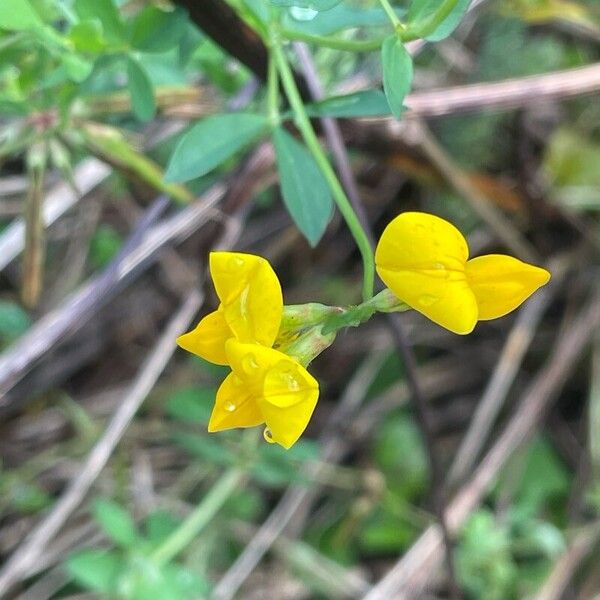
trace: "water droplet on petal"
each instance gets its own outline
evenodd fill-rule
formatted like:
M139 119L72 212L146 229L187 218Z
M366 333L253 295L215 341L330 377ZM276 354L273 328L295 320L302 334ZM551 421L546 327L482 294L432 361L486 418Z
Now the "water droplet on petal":
M250 353L243 357L241 362L243 371L248 375L252 375L259 367L259 365L254 355Z
M418 303L423 306L430 306L439 300L439 298L435 296L427 294L423 295L418 298Z
M281 377L285 386L286 386L289 391L297 391L300 389L300 385L298 381L292 371L284 371L281 373Z
M231 402L226 402L224 407L227 412L234 412L236 409L237 408L235 404Z
M446 266L441 262L435 262L434 264L434 268L437 270L445 270L446 268Z
M271 430L269 428L265 428L263 432L263 436L266 442L267 441L269 443L275 443Z
M238 376L234 374L232 374L232 382L234 386L239 387L243 386L244 384L243 380Z
M235 256L236 257L231 257L228 262L228 268L232 271L238 271L244 266L245 262L242 258Z

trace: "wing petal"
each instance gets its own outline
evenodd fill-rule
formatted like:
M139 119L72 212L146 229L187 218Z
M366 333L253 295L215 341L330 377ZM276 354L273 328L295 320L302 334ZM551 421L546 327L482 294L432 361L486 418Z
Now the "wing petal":
M177 344L184 349L203 358L208 361L219 365L228 365L225 349L225 342L234 335L225 320L222 310L217 310L204 317L192 331L182 335L177 338Z

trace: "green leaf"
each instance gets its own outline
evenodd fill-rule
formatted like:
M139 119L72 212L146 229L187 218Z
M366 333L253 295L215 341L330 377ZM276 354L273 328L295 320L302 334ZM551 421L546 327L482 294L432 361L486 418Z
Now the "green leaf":
M331 9L342 2L342 0L270 0L272 5L282 7L296 7L314 10L315 11L326 11Z
M187 21L185 10L177 8L169 13L152 6L147 6L135 16L131 24L130 37L130 42L133 47L143 52L165 52L176 46L185 32Z
M38 14L28 0L2 0L0 3L0 29L12 31L20 31L29 30L44 25Z
M333 203L329 187L320 169L312 156L305 147L301 144L283 128L277 128L273 133L273 140L280 179L280 184L284 202L293 220L312 246L316 245L322 236L332 215Z
M95 268L104 268L114 258L120 249L123 243L122 236L111 226L107 224L102 224L97 229L90 241L90 259Z
M410 500L415 500L426 488L428 476L428 460L422 441L420 433L413 420L404 412L386 420L378 431L373 448L373 459L378 468L390 476L390 487L401 496Z
M381 7L365 8L359 8L339 4L330 10L318 13L312 20L306 21L295 19L290 12L285 13L282 18L284 27L293 31L315 35L328 36L346 29L362 27L377 27L388 26L389 18ZM406 10L396 7L395 12L401 18L406 14Z
M471 0L457 0L455 4L445 17L438 23L435 15L442 3L438 0L412 0L407 16L408 26L409 30L414 31L420 37L430 41L439 41L449 36L459 24L467 10Z
M173 434L173 441L183 448L188 452L211 464L227 466L235 464L236 458L233 452L223 447L221 441L213 436L209 436L197 434L179 433Z
M147 558L137 554L130 562L130 568L120 581L120 589L127 589L126 599L131 600L190 600L200 597L204 597L209 590L208 583L191 572L177 565L166 565L159 567L153 562Z
M145 521L144 526L147 540L153 547L157 547L163 542L178 528L181 523L181 519L164 510L158 510L149 514Z
M129 55L127 62L128 87L132 103L133 112L140 121L148 121L152 119L156 112L156 103L153 86L147 73L138 61Z
M380 90L365 90L346 95L334 96L321 101L306 105L306 109L309 116L315 117L355 118L388 115L390 111L388 102L384 93Z
M125 547L129 547L134 545L138 539L137 532L133 520L126 510L111 500L103 499L99 499L94 502L93 509L93 513L96 520L100 525L106 534L117 544Z
M4 342L10 343L22 335L30 326L32 321L28 314L17 303L6 301L0 301L0 339Z
M186 422L207 424L211 413L215 399L216 389L188 388L184 388L176 391L168 397L166 406L168 414L174 418Z
M399 119L403 111L403 102L406 96L410 91L412 83L413 73L413 66L411 57L400 40L395 35L391 35L383 41L382 50L382 62L384 90L391 110L395 117Z
M62 56L62 62L69 79L75 82L82 82L89 76L93 69L93 63L76 54L67 53Z
M188 181L206 174L253 141L266 130L268 123L267 119L261 115L246 113L232 113L212 116L202 120L182 136L170 160L165 177L165 181L174 182L181 182Z
M124 39L124 27L118 9L112 0L75 0L75 10L77 14L82 21L93 19L98 19L101 23L107 40L114 43L122 42Z
M75 49L79 51L96 53L102 51L106 46L106 42L102 35L102 25L98 19L92 19L76 23L71 29L67 38L74 44Z
M70 575L83 587L107 594L115 591L123 563L122 558L115 553L104 552L99 550L85 550L69 557L66 562L66 568Z

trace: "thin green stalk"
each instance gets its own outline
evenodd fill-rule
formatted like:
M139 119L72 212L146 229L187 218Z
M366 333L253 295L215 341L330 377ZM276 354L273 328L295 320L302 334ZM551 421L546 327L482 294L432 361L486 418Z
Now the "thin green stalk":
M389 1L390 0L379 0L382 7L396 30L397 31L404 31L404 26L395 12Z
M368 52L378 50L386 37L363 40L348 40L317 35L287 29L283 29L281 33L284 38L295 41L300 41L321 46L344 51L357 52Z
M352 207L349 200L321 146L307 114L301 97L295 82L293 74L285 56L277 33L272 38L271 52L276 62L283 86L287 97L295 116L295 122L306 144L326 179L332 192L334 199L354 238L361 254L364 272L363 277L363 299L368 300L373 296L374 280L374 261L373 252L368 237Z
M244 475L244 471L238 468L233 468L224 475L206 495L202 501L175 531L154 551L152 558L157 564L162 565L168 563L180 553L183 549L189 545L192 541L211 520L236 489Z
M416 28L408 28L403 36L403 40L406 41L423 38L430 34L449 16L456 6L459 0L444 0L435 13L434 13ZM387 0L379 0L383 2Z
M325 319L321 332L325 335L347 327L356 327L369 320L376 312L386 313L410 311L410 307L397 298L390 290L386 288L373 297L359 305L339 308L339 312L333 314Z
M269 55L268 70L268 89L267 87L268 112L272 127L276 127L280 124L279 103L279 81L277 69L277 66L273 57Z

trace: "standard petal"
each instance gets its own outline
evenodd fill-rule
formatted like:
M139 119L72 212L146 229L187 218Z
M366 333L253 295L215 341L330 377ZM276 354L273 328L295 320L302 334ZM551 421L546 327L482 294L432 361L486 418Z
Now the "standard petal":
M436 323L458 334L466 334L472 331L477 321L478 313L474 296L466 281L465 266L468 256L468 249L466 241L460 232L451 223L428 213L408 212L397 216L386 228L377 246L375 258L378 273L384 282L398 298Z
M419 212L407 212L401 214L391 221L385 229L377 246L375 260L377 267L392 271L425 271L438 278L442 278L444 271L463 271L468 257L468 247L465 238L457 228L447 221L431 214Z
M225 379L217 391L215 404L208 425L208 432L214 432L234 428L241 428L257 426L263 423L264 419L251 392L240 378L232 372Z
M489 320L503 316L515 309L539 288L547 283L551 276L549 272L542 268L525 263L513 257L505 255L486 255L467 261L466 272L468 281L477 301L479 312L479 320Z
M314 410L319 396L319 388L318 383L300 364L289 358L285 358L270 369L267 373L264 380L262 397L258 399L258 405L265 419L268 435L266 439L279 444L288 449L295 443L306 428Z
M234 335L225 321L222 310L217 310L205 316L193 330L177 338L177 343L180 347L213 363L220 365L228 365L225 349L225 342Z
M237 338L243 342L257 342L271 348L275 340L281 323L283 307L283 300L280 282L268 261L261 257L248 254L229 252L213 252L210 256L210 271L218 295L222 303L225 319Z

